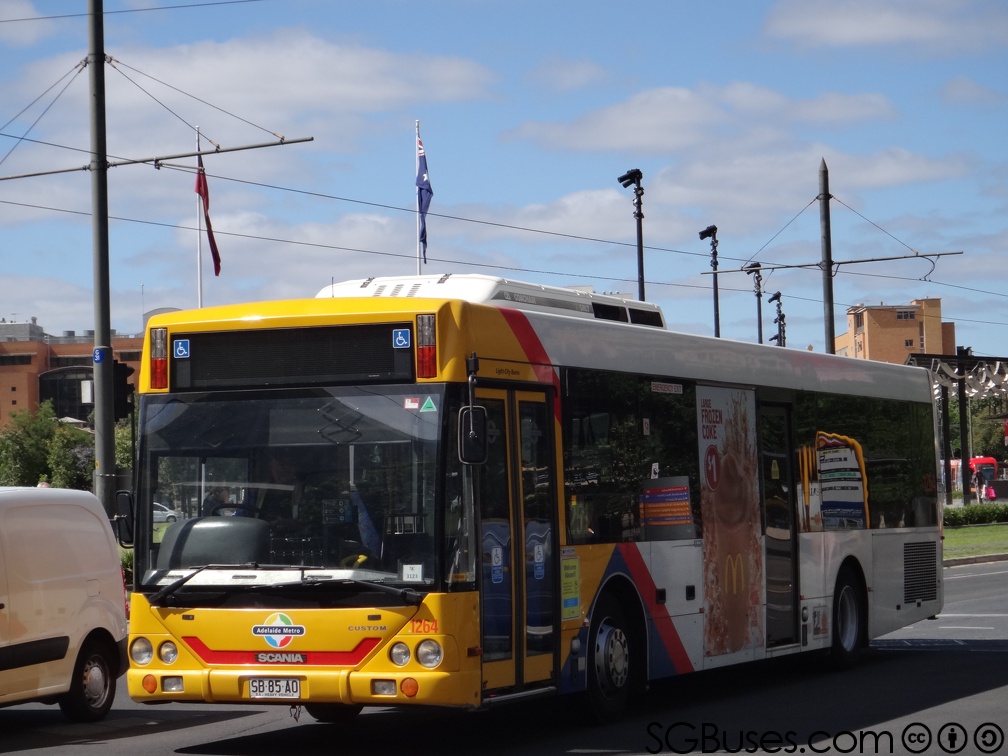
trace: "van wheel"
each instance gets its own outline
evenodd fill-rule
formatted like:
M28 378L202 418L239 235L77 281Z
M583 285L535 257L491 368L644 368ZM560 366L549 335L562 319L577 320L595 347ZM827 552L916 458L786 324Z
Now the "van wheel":
M600 597L593 613L588 646L588 695L592 713L599 722L612 722L622 715L628 702L632 688L631 642L624 613L618 602L606 594Z
M85 642L75 664L69 691L59 699L59 705L65 716L73 721L84 722L93 722L104 718L112 706L116 691L116 661L106 644L91 640Z
M348 724L354 720L361 711L363 707L359 705L333 704L306 704L305 709L310 715L320 722L338 724Z
M864 605L861 592L849 569L843 569L838 576L833 603L832 642L830 660L835 668L844 669L853 665L859 652L864 645Z

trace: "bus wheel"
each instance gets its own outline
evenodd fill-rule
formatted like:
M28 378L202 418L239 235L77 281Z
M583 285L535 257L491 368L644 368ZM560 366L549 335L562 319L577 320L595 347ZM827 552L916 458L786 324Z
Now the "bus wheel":
M838 668L848 668L853 664L858 653L864 644L863 630L864 624L864 605L857 581L853 577L849 569L842 569L838 577L833 602L833 625L831 655L831 663Z
M320 722L336 724L347 724L354 720L361 711L363 707L359 705L333 704L306 704L305 709L310 715Z
M115 657L106 644L92 640L85 642L75 664L68 692L59 699L59 706L66 717L76 722L93 722L104 718L112 706L116 690L116 664Z
M631 649L625 616L618 602L608 595L603 595L598 601L593 614L590 633L588 668L588 694L592 711L596 719L603 722L613 721L621 716L627 704L632 687L631 670Z

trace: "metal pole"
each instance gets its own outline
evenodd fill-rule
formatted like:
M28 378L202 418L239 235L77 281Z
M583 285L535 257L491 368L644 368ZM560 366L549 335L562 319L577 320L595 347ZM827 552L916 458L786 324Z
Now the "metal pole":
M829 190L828 170L823 157L819 171L819 193L822 241L822 260L821 264L823 281L825 348L826 353L835 354L835 331L832 272L833 265L831 243L830 209L829 202L831 198Z
M754 290L757 301L757 313L758 341L759 345L763 343L762 310L761 304L762 300L762 291L761 286L762 282L761 265L759 262L753 262L745 267L747 273L754 274Z
M642 196L644 191L641 185L641 180L642 176L638 175L635 187L635 196L634 200L637 238L638 287L639 301L645 301L644 251L643 250L642 223L644 216L642 210Z
M959 410L960 442L960 467L961 489L963 493L963 503L968 505L972 492L971 480L969 466L970 452L970 441L968 428L969 416L968 402L965 387L965 382L963 378L959 378L957 382L957 394ZM965 368L962 373L965 374Z
M636 220L637 242L638 282L638 296L640 301L645 301L644 270L642 223L643 218L642 205L642 196L644 192L641 183L643 175L640 169L629 170L617 179L625 189L634 185L634 199L633 203L635 208L634 216Z
M943 441L943 470L945 483L945 505L951 508L953 501L952 496L954 485L951 469L951 424L949 412L949 388L942 383L940 390L942 418L941 419L941 433Z
M113 352L111 347L108 231L107 156L106 142L103 17L103 0L89 0L89 75L91 102L91 151L94 314L95 323L93 361L95 420L95 462L94 485L96 495L109 515L113 515L116 473L114 450Z
M701 241L709 236L711 239L711 267L713 271L713 295L714 317L714 337L720 337L719 299L718 280L718 276L717 272L718 268L717 249L718 245L716 225L711 225L699 233Z
M197 254L196 258L197 272L197 304L198 308L203 308L203 289L202 266L202 247L201 242L203 233L202 220L202 197L197 193L196 199L197 235ZM201 151L200 131L200 127L196 126L197 144L197 153Z

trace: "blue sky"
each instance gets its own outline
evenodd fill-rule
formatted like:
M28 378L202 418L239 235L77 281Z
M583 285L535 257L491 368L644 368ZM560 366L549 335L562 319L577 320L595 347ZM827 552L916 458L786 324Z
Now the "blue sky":
M845 331L847 307L940 297L944 320L956 322L958 344L990 356L1008 355L1008 116L1008 6L1000 0L791 0L706 3L642 0L634 3L344 0L264 0L248 2L104 0L107 108L109 159L138 159L192 152L199 133L225 148L312 137L311 142L207 156L212 218L223 262L217 279L203 241L203 304L313 295L332 280L416 273L415 122L419 120L435 194L428 219L428 273L474 272L637 295L638 279L633 193L616 181L630 167L642 170L645 292L676 330L712 335L714 326L710 246L697 232L717 224L721 336L757 340L754 281L739 269L756 260L764 266L763 339L776 332L770 294L781 291L789 347L824 350L822 273L815 266L822 258L818 185L821 160L829 167L836 331ZM3 0L0 11L0 177L82 167L90 161L88 70L74 71L87 55L88 31L84 0ZM0 316L22 322L35 315L49 333L94 328L90 173L73 172L0 181ZM197 306L197 210L192 159L112 168L109 177L111 324L120 333L139 332L145 310ZM865 263L856 260L962 251L962 255Z

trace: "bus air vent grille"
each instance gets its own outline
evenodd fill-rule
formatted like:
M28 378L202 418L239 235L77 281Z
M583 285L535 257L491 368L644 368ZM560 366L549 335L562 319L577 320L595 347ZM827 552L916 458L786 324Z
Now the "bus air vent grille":
M904 544L904 603L937 600L937 547L935 541L909 542Z

